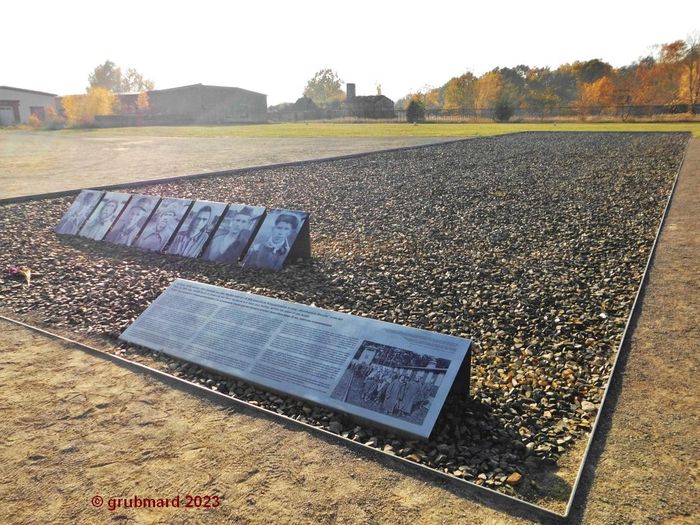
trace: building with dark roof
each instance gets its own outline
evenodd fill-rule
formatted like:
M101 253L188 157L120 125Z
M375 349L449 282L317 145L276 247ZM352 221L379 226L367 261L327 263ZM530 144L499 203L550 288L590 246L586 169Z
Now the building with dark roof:
M355 83L348 83L346 86L346 99L344 103L345 110L348 116L366 119L395 119L394 102L384 95L362 96L355 96Z
M56 94L6 86L0 86L0 126L9 126L27 123L31 115L36 115L40 120L44 121L49 108L56 110Z
M263 94L235 87L212 86L199 84L185 86L147 92L149 101L148 115L151 119L186 124L192 123L203 124L245 123L267 122L267 96Z

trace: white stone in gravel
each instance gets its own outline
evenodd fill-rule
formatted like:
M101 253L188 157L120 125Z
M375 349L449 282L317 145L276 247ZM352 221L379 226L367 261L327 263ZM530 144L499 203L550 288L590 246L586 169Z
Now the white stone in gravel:
M597 410L597 406L594 404L588 401L584 400L583 402L582 400L581 406L582 410L586 413L593 413Z

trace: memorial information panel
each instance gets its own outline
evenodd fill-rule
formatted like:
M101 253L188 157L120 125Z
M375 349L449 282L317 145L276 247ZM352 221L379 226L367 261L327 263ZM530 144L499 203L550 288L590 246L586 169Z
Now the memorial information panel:
M344 314L177 278L125 331L119 339L177 357L240 379L341 411L412 436L428 438L444 402L460 369L469 365L471 340Z

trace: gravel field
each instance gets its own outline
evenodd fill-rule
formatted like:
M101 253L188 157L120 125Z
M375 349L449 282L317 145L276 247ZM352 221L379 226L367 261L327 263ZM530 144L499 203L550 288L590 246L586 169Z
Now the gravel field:
M538 474L552 468L569 448L581 445L589 432L618 345L687 139L685 135L657 134L522 134L280 169L259 169L235 176L158 185L132 190L155 194L310 210L313 260L290 266L278 274L148 253L77 238L57 238L52 232L72 197L0 207L0 265L25 264L36 272L30 287L5 278L0 283L2 307L47 326L114 339L176 276L474 339L472 400L451 400L428 443L411 441L373 429L363 428L339 414L266 393L242 383L214 375L181 362L121 344L119 352L301 420L308 421L454 475L531 500L541 498Z

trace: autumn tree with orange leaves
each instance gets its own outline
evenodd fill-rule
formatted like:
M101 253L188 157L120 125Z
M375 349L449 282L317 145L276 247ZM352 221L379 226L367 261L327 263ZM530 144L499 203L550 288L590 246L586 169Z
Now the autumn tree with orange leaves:
M612 80L607 76L603 76L596 81L582 84L579 91L579 96L575 105L581 115L592 112L598 113L613 106L614 100L615 86Z
M477 78L471 72L467 72L459 77L454 77L446 84L444 92L444 109L449 110L462 110L474 107L475 101Z
M502 76L500 73L493 71L488 73L487 73L478 79L476 86L475 102L478 109L492 109L497 101L503 93L504 88L504 84Z
M74 95L66 96L61 98L61 104L68 124L74 126L82 126L89 125L93 123L97 115L109 115L113 114L117 99L113 92L103 87L93 87L88 89L86 95Z
M696 32L684 41L677 41L662 47L668 62L674 65L678 68L678 92L677 90L678 101L688 105L692 114L695 114L695 105L698 104L700 93L700 33Z

